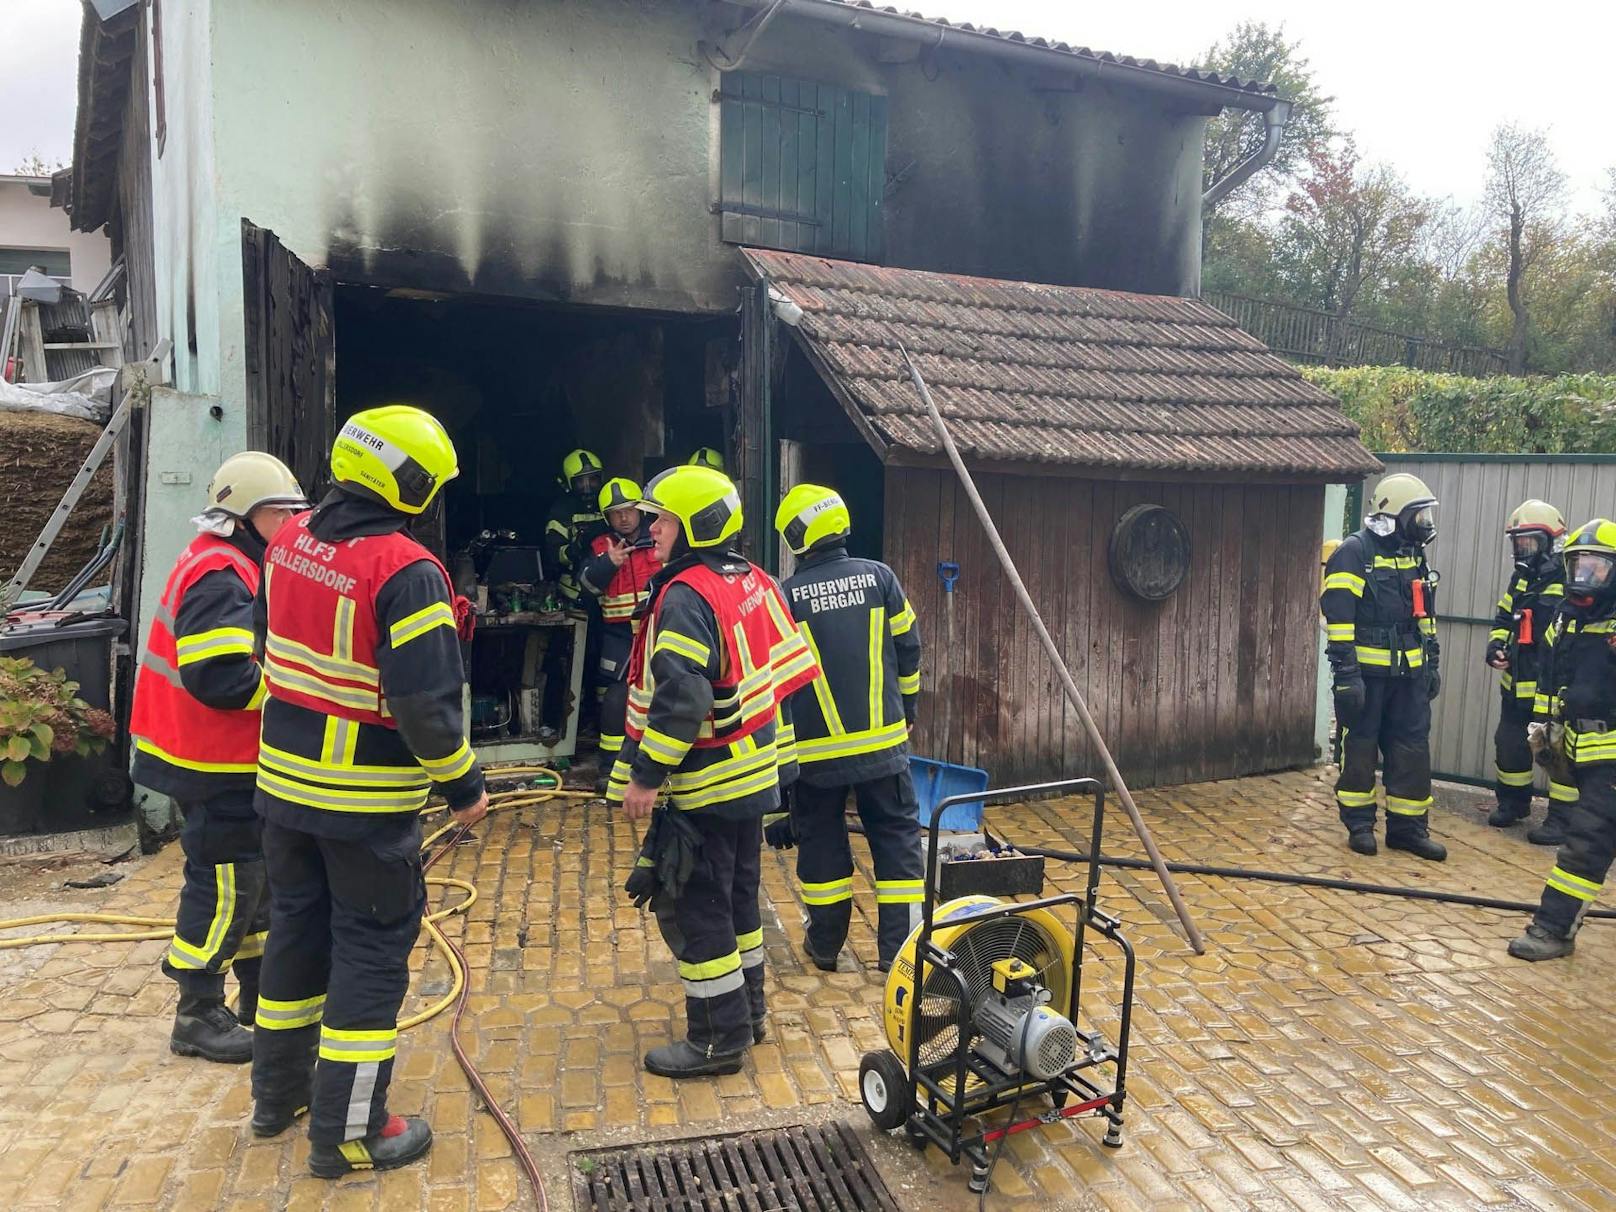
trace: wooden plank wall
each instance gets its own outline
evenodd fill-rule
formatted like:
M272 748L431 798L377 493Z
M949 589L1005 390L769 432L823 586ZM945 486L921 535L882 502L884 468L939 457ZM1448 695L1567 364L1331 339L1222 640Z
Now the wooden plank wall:
M778 76L730 71L720 76L720 208L723 240L863 261L879 261L882 253L887 125L887 97Z
M1131 785L1167 785L1292 767L1312 762L1317 644L1317 569L1322 487L1159 484L995 474L977 476L977 484L1031 593ZM1099 773L1099 764L952 471L887 468L884 550L917 612L926 653L915 752L986 769L996 782ZM1119 591L1108 572L1108 545L1116 520L1141 502L1172 509L1191 533L1192 567L1182 587L1163 603L1145 603ZM935 564L950 558L962 566L956 591L954 644L944 644L944 601ZM944 745L940 692L953 695L952 722Z
M329 275L312 270L282 245L273 232L243 220L244 311L248 446L271 452L291 467L305 491L317 497L325 488L328 452L335 433L335 362L332 285Z

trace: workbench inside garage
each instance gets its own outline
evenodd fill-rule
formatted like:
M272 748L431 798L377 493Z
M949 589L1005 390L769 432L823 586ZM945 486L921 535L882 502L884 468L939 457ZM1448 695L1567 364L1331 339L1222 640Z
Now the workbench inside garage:
M580 614L562 611L523 611L480 615L468 655L468 681L464 702L472 747L480 762L541 762L576 756L588 619ZM566 679L565 710L558 737L550 744L539 737L546 680L546 653L551 644L566 642L569 636L573 652L557 675Z

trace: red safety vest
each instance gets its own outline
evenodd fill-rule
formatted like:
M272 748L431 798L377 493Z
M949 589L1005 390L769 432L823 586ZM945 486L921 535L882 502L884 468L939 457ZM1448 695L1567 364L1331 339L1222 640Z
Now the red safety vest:
M269 544L265 564L268 623L265 652L267 691L275 698L319 713L396 729L382 693L376 653L381 638L375 611L376 594L396 572L412 563L428 559L440 571L447 591L451 581L441 563L420 543L402 532L324 543L308 532L308 512L288 521ZM409 628L437 625L437 614L451 609L441 602L421 612L421 617L401 620L393 625L392 644L409 639Z
M130 726L136 748L175 767L207 773L235 774L255 771L259 742L260 711L256 705L242 710L222 710L205 705L185 690L179 672L181 661L173 626L186 591L206 574L225 568L237 572L251 594L256 595L261 579L260 565L222 537L202 533L186 548L170 573L149 628L145 652L137 676ZM187 637L187 660L204 660L208 655L252 651L252 633L222 628L221 633Z
M698 561L672 578L664 589L680 582L694 588L715 613L721 648L718 678L713 681L713 704L692 745L697 748L714 748L732 744L775 720L780 702L812 681L819 669L793 621L777 583L765 571L752 567L742 576L724 576ZM642 739L654 690L648 659L657 647L661 594L636 635L630 659L631 676L626 724L626 734L636 740Z
M648 585L651 578L661 567L651 547L639 548L632 548L625 562L616 569L613 577L599 599L603 620L610 624L631 623L635 609L648 597ZM613 543L615 535L597 536L592 545L592 555L603 555Z

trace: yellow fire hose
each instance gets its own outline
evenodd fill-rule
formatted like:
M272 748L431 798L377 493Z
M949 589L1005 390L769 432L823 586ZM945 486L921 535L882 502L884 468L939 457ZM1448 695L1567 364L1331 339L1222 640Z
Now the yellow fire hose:
M92 913L61 913L0 920L0 932L33 927L68 924L136 926L135 930L38 935L0 939L0 951L39 945L165 941L173 937L173 919ZM460 901L424 916L422 925L429 939L452 973L450 992L427 1008L398 1022L398 1029L403 1031L425 1023L453 1006L465 983L467 973L437 923L468 911L478 898L477 888L468 881L454 877L428 876L424 881L430 887L459 889L467 895ZM515 810L559 799L595 799L594 793L564 790L559 774L546 766L519 765L487 768L485 774L491 779L544 777L554 781L554 789L521 788L490 794L490 812ZM423 852L457 827L452 818L423 839ZM423 809L423 815L443 810L442 804Z

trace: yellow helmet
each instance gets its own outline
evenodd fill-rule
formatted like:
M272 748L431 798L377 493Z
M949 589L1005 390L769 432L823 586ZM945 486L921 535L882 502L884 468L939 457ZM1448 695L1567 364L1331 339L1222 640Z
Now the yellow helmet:
M1397 533L1407 542L1418 545L1430 543L1436 535L1435 510L1438 500L1422 480L1410 473L1397 473L1385 477L1377 484L1370 495L1368 512L1372 516L1384 516L1395 520Z
M828 540L843 541L848 537L851 527L850 514L843 500L832 488L812 484L801 484L792 489L782 501L776 512L774 524L792 552L798 556Z
M575 449L565 456L563 462L563 477L570 489L573 485L573 481L584 474L603 474L603 465L597 454L585 449Z
M1553 537L1564 535L1567 529L1565 519L1558 509L1541 500L1531 499L1524 502L1513 511L1506 523L1505 530L1507 534L1530 530L1542 531Z
M1513 511L1506 523L1505 534L1510 539L1513 556L1517 563L1530 570L1535 569L1562 546L1567 527L1563 515L1552 505L1537 499L1531 499L1524 502Z
M356 490L408 515L423 513L444 484L459 474L454 445L438 419L421 409L405 404L391 404L358 412L341 428L332 448L330 467L334 482Z
M598 495L598 507L603 514L613 509L639 504L642 494L640 486L630 479L623 477L616 477L605 482Z
M685 541L691 548L707 548L719 546L739 532L743 521L741 500L736 486L722 472L687 464L664 470L646 485L639 506L643 511L674 516L681 524Z
M1595 519L1579 527L1565 544L1566 568L1565 592L1570 596L1599 600L1609 600L1616 592L1616 523L1606 519Z
M726 470L723 454L715 448L704 446L695 451L687 461L688 465L705 467L724 474Z
M228 514L239 519L245 519L259 506L303 508L308 504L305 494L290 469L275 456L259 451L244 451L230 457L218 468L207 487L208 508Z

